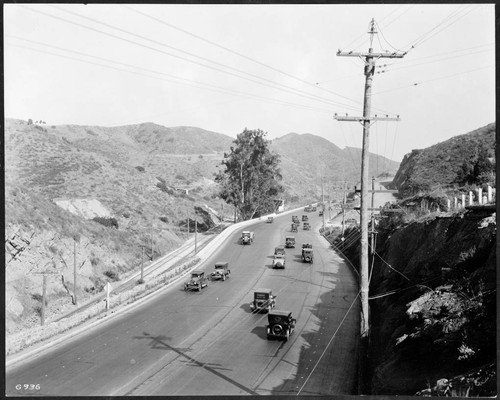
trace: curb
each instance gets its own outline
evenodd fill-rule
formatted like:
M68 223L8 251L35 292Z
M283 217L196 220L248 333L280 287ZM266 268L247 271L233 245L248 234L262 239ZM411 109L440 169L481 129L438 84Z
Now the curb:
M207 258L211 256L217 247L218 247L232 234L243 227L249 226L257 223L266 220L268 216L279 216L288 214L304 208L300 207L295 209L289 210L278 214L274 213L234 224L225 229L213 239L194 256L199 258L197 263L184 271L167 284L153 291L137 300L123 306L118 306L115 311L109 310L105 315L98 319L87 324L84 322L77 326L69 329L65 332L57 334L62 336L53 340L47 339L46 344L41 344L35 348L28 350L30 346L26 347L26 352L22 354L23 350L19 350L17 358L16 353L12 354L11 358L5 360L5 367L11 367L36 354L44 352L57 345L99 325L110 321L114 318L150 300L161 291L170 287L188 274L201 263L205 262ZM186 244L161 258L170 257L174 253L178 253L174 257L178 255L193 245L192 243ZM123 283L127 283L133 279L135 275L134 274ZM148 267L149 270L156 263L152 263ZM159 258L157 262L162 261Z

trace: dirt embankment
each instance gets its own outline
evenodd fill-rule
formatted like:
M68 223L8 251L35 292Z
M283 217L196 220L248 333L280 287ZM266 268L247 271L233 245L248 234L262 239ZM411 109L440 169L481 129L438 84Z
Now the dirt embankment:
M449 388L456 395L468 395L491 396L496 395L496 263L496 231L495 214L475 211L459 215L430 218L424 221L410 223L396 230L388 231L378 228L375 262L370 287L371 332L369 357L370 392L377 395L412 395L427 388L434 388L438 380L447 379ZM358 265L359 248L353 245L346 253L354 264Z

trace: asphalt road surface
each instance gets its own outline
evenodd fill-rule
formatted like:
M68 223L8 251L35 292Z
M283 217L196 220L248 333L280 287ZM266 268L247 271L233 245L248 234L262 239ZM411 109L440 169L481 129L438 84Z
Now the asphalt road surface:
M6 395L11 396L56 396L169 395L320 395L355 394L359 321L359 305L357 280L352 270L330 247L318 232L322 219L315 213L307 213L313 230L290 234L291 214L279 216L272 223L260 222L248 229L255 231L254 244L243 246L238 241L241 231L237 231L201 268L210 274L216 261L228 261L232 275L225 281L213 281L200 292L185 292L181 281L162 291L156 297L126 313L119 314L95 328L71 339L43 354L37 355L8 369L6 375ZM288 341L266 339L267 314L251 314L249 305L255 288L271 288L277 297L276 309L289 310L297 320L296 329ZM294 235L297 243L295 249L286 249L286 269L271 269L274 247L285 242L285 235ZM302 263L300 256L302 243L313 243L314 264Z

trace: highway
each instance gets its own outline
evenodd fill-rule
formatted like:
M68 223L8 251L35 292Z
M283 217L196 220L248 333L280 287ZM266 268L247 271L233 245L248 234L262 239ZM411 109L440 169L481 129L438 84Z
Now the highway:
M183 282L177 282L135 308L116 315L108 321L53 348L8 368L6 372L6 395L11 396L84 396L209 395L320 395L355 394L359 319L358 285L353 269L335 253L318 233L322 220L316 213L307 213L313 230L290 233L291 213L276 217L273 223L259 222L246 230L253 230L256 236L252 245L243 246L238 241L242 229L235 232L200 268L210 274L216 261L228 261L232 276L225 281L213 281L200 292L184 292ZM288 342L266 339L267 314L251 314L249 305L255 288L271 288L276 296L277 309L289 310L297 320L296 329ZM271 269L271 263L274 247L285 242L285 235L294 235L297 243L295 249L286 249L286 269ZM302 263L300 256L302 243L313 243L314 264Z

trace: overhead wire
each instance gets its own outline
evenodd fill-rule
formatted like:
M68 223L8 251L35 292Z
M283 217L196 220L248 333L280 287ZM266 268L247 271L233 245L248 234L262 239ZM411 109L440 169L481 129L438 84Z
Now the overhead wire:
M464 15L456 17L458 15L463 11L467 9L468 5L463 5L444 18L444 19L431 29L403 47L404 48L409 48L408 51L412 50L418 46L436 35L455 23L460 19L474 10L474 5L472 5L472 8L467 12ZM439 31L431 33L447 23L449 24L443 27ZM410 46L410 45L411 43L414 43Z
M81 59L65 55L54 53L44 50L37 49L26 46L15 44L10 44L13 46L27 49L33 51L90 64L118 71L148 77L154 79L201 88L225 94L228 94L253 99L257 99L265 101L294 107L313 111L331 114L330 110L298 104L276 99L269 98L262 96L250 93L241 92L209 84L202 82L179 77L162 72L152 70L124 63L122 63L100 57L89 55L84 56L106 60L113 63L122 65L137 69L151 72L160 75L164 75L173 79L164 78L126 69L117 68L112 66ZM72 51L78 53L80 52Z
M316 101L332 105L340 105L348 108L357 109L353 106L348 104L338 102L305 92L258 76L226 65L173 47L156 41L110 25L93 19L90 19L95 22L129 34L155 43L175 50L217 65L223 66L225 68L235 70L241 73L260 79L261 81L256 80L228 71L210 65L204 64L194 60L153 47L119 36L94 28L67 19L25 6L20 6L34 12L78 26L95 32L151 50L166 55L176 58L210 69L239 78L264 86L279 90ZM77 14L72 12L66 11L72 14ZM82 18L89 18L84 16ZM272 83L269 84L264 82Z
M396 21L401 18L402 14L403 15L410 10L413 6L414 5L409 5L409 7L400 14L392 19L391 21L386 24L385 24L384 28L386 28L390 26L390 25ZM379 22L383 22L381 21L386 18L384 18Z
M128 9L153 20L196 38L219 48L241 57L245 59L284 75L288 77L298 81L302 83L315 88L351 101L355 103L359 104L359 101L350 98L340 94L324 88L318 86L318 85L300 78L262 62L227 47L219 44L213 41L195 34L184 29L178 27L161 19L127 6L122 6Z
M360 295L361 291L360 289L357 294L351 303L351 304L344 315L339 325L331 337L324 349L311 371L297 393L297 397L301 393L304 387L307 383L319 364L333 340L336 336L357 300Z
M447 79L452 77L482 70L495 67L494 65L487 65L489 66L485 66L478 68L466 71L459 72L454 74L436 78L414 83L409 85L399 87L382 91L378 92L372 93L373 96L385 93L417 86L427 83L439 80Z

